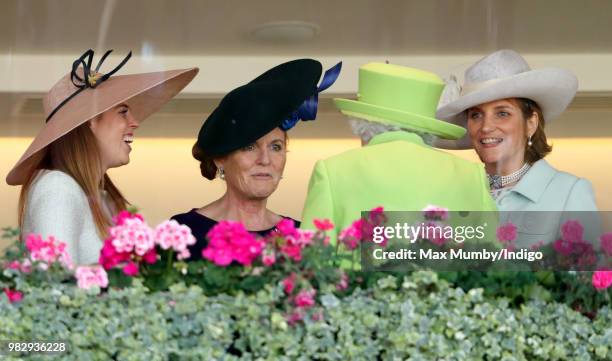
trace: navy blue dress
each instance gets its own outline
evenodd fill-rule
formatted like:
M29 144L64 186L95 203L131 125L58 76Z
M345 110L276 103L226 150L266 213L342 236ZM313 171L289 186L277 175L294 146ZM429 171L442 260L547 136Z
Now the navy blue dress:
M207 242L206 235L218 222L203 215L197 212L195 208L190 211L172 216L171 219L175 220L179 223L188 226L196 239L196 243L188 248L191 255L187 260L188 261L202 260L202 251L206 248ZM251 232L260 236L264 236L276 228L274 227L269 229ZM296 227L300 227L300 222L292 218L283 216L283 218L290 219L293 221Z

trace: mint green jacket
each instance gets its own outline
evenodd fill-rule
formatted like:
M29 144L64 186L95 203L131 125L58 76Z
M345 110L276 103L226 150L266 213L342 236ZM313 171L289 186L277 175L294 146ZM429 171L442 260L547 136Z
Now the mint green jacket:
M362 211L367 211L378 206L383 206L386 211L420 211L428 205L433 205L447 208L451 211L496 211L496 206L490 194L483 166L426 145L418 135L402 131L395 131L376 135L366 146L348 151L316 163L310 180L308 193L303 212L302 227L313 229L313 219L330 219L336 227L332 235L332 242L336 239L333 236L359 218Z
M546 160L542 159L534 163L529 170L514 187L496 200L500 213L500 223L511 222L517 226L518 235L516 244L517 248L527 248L541 242L547 244L559 239L561 235L560 230L563 223L569 220L578 220L584 227L584 239L594 244L597 250L601 227L601 221L591 184L588 180L554 169Z

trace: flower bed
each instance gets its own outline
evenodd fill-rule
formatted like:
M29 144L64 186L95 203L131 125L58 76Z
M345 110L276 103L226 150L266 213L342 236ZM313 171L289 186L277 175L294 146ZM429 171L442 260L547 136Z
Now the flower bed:
M212 229L201 261L185 263L193 237L187 228L171 220L151 229L140 215L123 212L118 215L101 252L99 265L74 267L60 240L32 235L10 247L1 263L0 286L7 297L0 297L0 340L69 341L69 352L61 358L80 360L118 359L122 360L209 359L298 359L311 360L378 359L449 360L482 359L527 360L612 360L612 311L610 307L612 271L582 272L433 272L421 270L405 273L363 272L357 266L358 246L371 241L372 230L387 218L380 207L341 232L337 245L330 244L325 232L334 227L328 220L315 220L317 231L297 230L291 221L281 221L269 236L259 239L234 222L221 222ZM552 257L591 261L592 248L584 247L579 224L570 224L560 240L547 248ZM513 225L507 224L499 228L498 240L507 247L512 247ZM612 251L609 233L600 238L605 262L609 262ZM418 241L441 249L452 246L448 239L423 239ZM447 214L437 208L424 210L425 218L441 220ZM5 230L5 237L17 238L17 230ZM567 243L560 252L554 248L562 242ZM385 239L379 246L387 247Z

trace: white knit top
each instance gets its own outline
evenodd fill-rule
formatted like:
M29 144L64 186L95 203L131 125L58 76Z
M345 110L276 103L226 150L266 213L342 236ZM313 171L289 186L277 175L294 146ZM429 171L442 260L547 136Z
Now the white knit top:
M58 240L66 243L68 251L75 266L79 265L97 263L103 243L97 232L87 198L83 190L73 178L64 172L53 170L43 170L35 179L28 193L27 198L22 233L24 237L31 233L41 234L44 239L52 235Z

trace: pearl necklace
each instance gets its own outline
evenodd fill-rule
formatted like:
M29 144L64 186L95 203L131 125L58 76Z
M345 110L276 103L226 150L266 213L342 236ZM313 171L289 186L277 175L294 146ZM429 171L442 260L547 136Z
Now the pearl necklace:
M530 168L529 164L525 163L520 169L510 174L505 176L495 175L487 175L489 183L491 189L500 189L521 179L523 175L527 173Z

